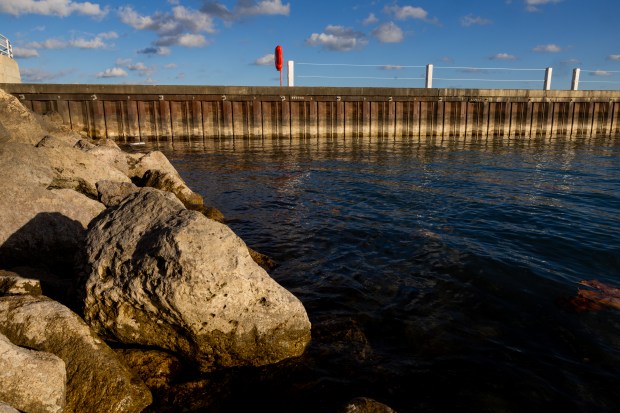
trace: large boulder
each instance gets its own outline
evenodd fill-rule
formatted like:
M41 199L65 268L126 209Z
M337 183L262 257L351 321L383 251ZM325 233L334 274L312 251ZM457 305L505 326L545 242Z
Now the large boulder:
M246 245L226 226L209 219L197 212L187 210L174 195L150 188L144 188L125 199L118 207L108 209L92 222L88 230L85 245L84 292L84 317L96 331L105 337L127 343L161 348L178 353L194 361L202 371L209 371L222 367L269 364L302 354L310 339L310 323L301 302L272 279L251 259Z
M97 182L96 186L98 191L98 200L107 207L117 206L125 198L129 195L140 190L135 184L129 182L108 181L105 180Z
M50 353L29 350L15 345L4 335L0 333L0 394L0 399L14 407L25 412L38 413L51 413L62 412L65 405L66 389L66 374L64 361Z
M204 206L203 198L198 194L191 190L177 173L166 172L153 169L145 172L140 182L140 186L154 188L173 193L183 204L186 208L194 210L200 210Z
M24 107L17 98L0 89L0 143L13 142L17 142L34 145L43 138L45 134L44 130L36 117L31 111Z
M72 190L63 189L57 190L48 190L39 186L0 181L0 262L0 267L8 268L20 265L30 265L34 263L51 270L72 268L74 254L83 241L86 225L105 208L102 204Z
M146 154L133 154L129 155L130 162L129 167L129 174L130 178L135 178L142 179L145 173L149 170L158 170L160 171L178 175L178 173L174 167L163 153L159 151L153 151Z
M105 140L96 145L93 144L89 145L82 141L78 142L76 147L100 160L102 162L111 166L127 175L129 174L129 167L127 154L120 149L113 141Z
M0 185L16 184L17 185L37 185L46 188L51 184L54 179L54 173L48 163L44 154L32 145L12 142L0 144Z
M151 394L142 382L120 362L114 351L95 335L82 319L66 307L45 297L36 297L24 295L0 297L0 332L16 345L54 354L63 360L66 366L67 384L66 412L139 412L151 403Z

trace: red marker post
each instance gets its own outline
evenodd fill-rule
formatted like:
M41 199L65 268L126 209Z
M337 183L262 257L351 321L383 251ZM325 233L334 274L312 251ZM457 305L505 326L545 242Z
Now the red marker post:
M275 65L276 69L280 72L280 87L282 87L282 75L283 59L283 55L282 48L279 44L275 49Z

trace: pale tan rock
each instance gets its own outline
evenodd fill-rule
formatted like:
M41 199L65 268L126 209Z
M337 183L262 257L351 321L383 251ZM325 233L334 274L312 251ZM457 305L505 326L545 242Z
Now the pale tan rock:
M117 206L121 201L129 195L140 190L137 186L132 183L112 181L100 181L96 184L99 195L98 196L99 201L107 207Z
M65 405L67 379L64 361L51 353L29 350L15 345L5 336L0 333L0 399L15 408L30 413L51 413L62 412Z
M0 295L22 295L26 294L33 295L41 295L42 293L40 280L21 277L19 274L10 271L0 270Z
M157 170L163 173L170 173L174 175L178 175L178 173L174 167L163 153L159 151L153 151L143 155L139 155L133 154L128 157L132 159L129 166L129 177L142 179L145 173L149 170Z
M35 115L23 105L17 98L1 89L0 90L0 143L13 142L23 143L33 145L40 141L46 134Z
M203 198L198 194L192 191L177 173L165 172L153 169L145 172L141 181L140 185L144 187L150 187L173 193L188 209L195 210L199 210L203 205Z
M151 403L151 394L143 383L121 363L115 353L100 338L95 335L82 319L66 307L45 297L24 296L0 296L0 332L16 345L54 354L64 361L67 374L66 412L139 412Z
M18 410L8 404L3 402L4 401L0 401L0 413L20 413Z
M310 323L301 302L272 279L252 259L244 242L226 226L209 219L197 212L187 210L174 195L150 188L144 188L125 199L117 208L105 210L89 227L86 239L85 291L84 312L86 320L99 334L125 343L144 345L170 350L196 362L202 371L209 371L223 367L247 365L264 365L302 354L310 339Z
M36 185L46 189L51 184L54 178L54 173L43 153L32 145L20 143L12 142L10 143L0 143L0 185L14 184L19 185Z

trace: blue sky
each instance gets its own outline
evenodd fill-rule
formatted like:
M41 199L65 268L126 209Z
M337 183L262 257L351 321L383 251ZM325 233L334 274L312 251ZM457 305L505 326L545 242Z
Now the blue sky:
M284 49L284 60L295 60L296 86L357 86L422 87L426 64L434 64L434 87L485 88L542 88L545 67L553 67L552 89L569 89L573 67L582 68L580 89L620 89L620 0L420 0L413 1L331 0L194 0L142 1L92 0L88 2L65 0L0 0L0 32L11 40L24 82L67 83L225 85L278 85L278 74L273 65L274 47L279 44Z

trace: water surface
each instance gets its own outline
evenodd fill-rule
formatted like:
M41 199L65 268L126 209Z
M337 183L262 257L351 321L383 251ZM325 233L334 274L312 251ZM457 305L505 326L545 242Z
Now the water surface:
M353 396L373 397L400 412L527 412L542 411L593 412L620 411L620 310L576 311L568 304L579 288L578 281L594 279L620 287L620 142L612 140L558 140L550 143L533 140L475 143L390 143L365 140L338 142L248 141L150 145L166 154L190 186L226 215L228 225L252 247L273 257L280 265L270 275L302 300L313 323L313 341L305 357L273 367L224 372L225 390L207 391L212 401L193 410L226 411L260 407L275 412L333 412Z

